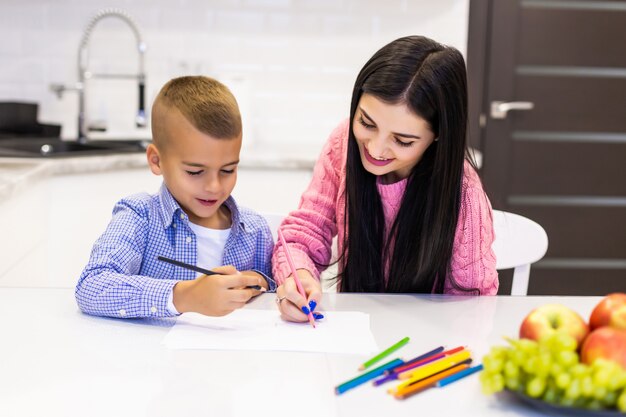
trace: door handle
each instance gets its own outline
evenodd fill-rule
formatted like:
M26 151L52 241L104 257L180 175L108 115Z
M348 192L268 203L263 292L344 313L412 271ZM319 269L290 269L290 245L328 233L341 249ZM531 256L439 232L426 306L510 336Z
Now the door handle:
M512 110L531 110L535 107L533 102L521 101L506 102L500 101L493 101L491 104L491 110L490 114L493 119L504 119L507 117L507 113Z

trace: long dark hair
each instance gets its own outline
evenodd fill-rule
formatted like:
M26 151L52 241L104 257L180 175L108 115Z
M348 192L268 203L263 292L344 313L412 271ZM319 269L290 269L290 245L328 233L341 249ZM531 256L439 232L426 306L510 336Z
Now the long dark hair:
M467 115L467 85L464 59L458 50L442 45L425 37L411 36L395 40L377 51L361 70L356 80L351 101L346 184L346 222L344 226L344 250L341 256L342 269L339 275L339 290L346 292L443 293L444 282L449 276L454 239L459 213L464 162L467 151L466 135ZM432 143L408 176L405 193L386 242L384 235L385 220L380 196L377 190L376 176L365 170L353 132L353 121L361 97L365 92L388 104L404 104L416 114L428 122L438 141ZM389 268L387 285L384 278L384 269L387 256ZM463 288L452 280L454 288L470 291L478 289Z

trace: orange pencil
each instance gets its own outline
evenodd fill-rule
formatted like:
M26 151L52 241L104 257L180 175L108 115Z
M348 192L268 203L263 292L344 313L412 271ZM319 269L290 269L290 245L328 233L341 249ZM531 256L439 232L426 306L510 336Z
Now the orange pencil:
M469 364L464 363L453 367L419 381L400 390L393 395L397 399L405 399L412 395L424 390L433 386L440 380L457 373L469 367Z
M291 270L296 286L300 295L306 299L306 293L303 288L298 276L296 268L290 253L287 246L286 242L279 228L277 233L283 247L284 252ZM309 321L313 328L315 328L315 321L313 316L310 310L308 316Z
M387 393L394 394L415 383L439 373L468 360L470 360L471 353L466 350L462 351L447 357L445 357L416 369L401 373L398 378L406 380L402 383L389 389Z
M471 352L465 349L453 354L442 358L417 368L412 369L399 373L398 379L403 380L417 380L422 379L449 367L450 366L457 364L471 357Z

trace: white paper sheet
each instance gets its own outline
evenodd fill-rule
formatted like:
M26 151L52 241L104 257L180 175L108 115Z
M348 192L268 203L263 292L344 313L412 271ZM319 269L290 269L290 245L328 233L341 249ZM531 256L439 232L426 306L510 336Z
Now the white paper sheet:
M223 317L209 317L194 313L185 313L178 318L176 323L164 338L163 343L170 349L250 350L261 351L290 351L368 355L377 353L379 350L370 328L369 314L358 312L334 311L324 311L324 319L316 323L316 328L312 328L309 323L292 323L283 321L276 310L263 310L241 309Z

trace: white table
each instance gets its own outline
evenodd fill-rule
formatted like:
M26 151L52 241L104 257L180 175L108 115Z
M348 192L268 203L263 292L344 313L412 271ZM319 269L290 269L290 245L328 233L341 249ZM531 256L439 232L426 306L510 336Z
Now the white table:
M174 322L170 320L130 320L90 317L79 312L71 289L19 288L0 288L0 315L2 322L0 345L0 416L82 416L299 416L443 416L542 415L522 404L481 394L477 374L444 388L429 390L404 401L396 401L381 388L365 385L335 397L334 386L355 376L358 365L368 358L358 356L275 352L231 352L200 350L169 350L160 343ZM493 344L503 343L502 335L516 336L521 320L534 307L551 302L568 305L587 318L600 297L486 297L462 298L429 296L326 294L322 304L324 309L362 311L371 313L371 327L381 349L406 336L412 337L410 343L399 352L407 356L427 351L439 345L470 347L476 364ZM251 308L275 308L272 294L261 296L249 304Z

